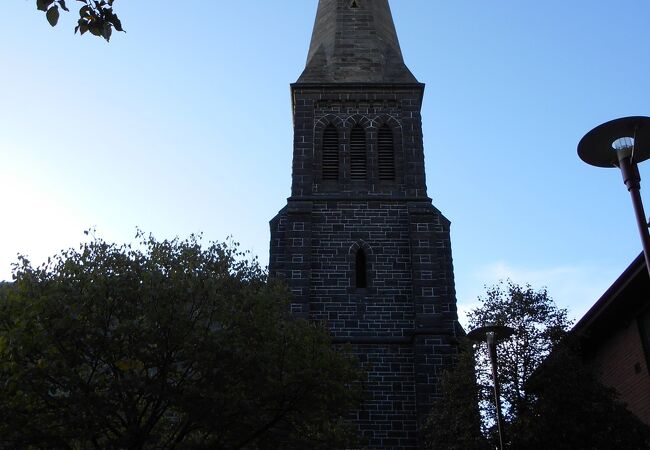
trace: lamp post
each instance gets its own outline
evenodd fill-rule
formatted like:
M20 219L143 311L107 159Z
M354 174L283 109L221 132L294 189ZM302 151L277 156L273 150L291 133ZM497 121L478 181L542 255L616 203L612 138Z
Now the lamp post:
M514 329L506 326L492 325L480 327L469 332L467 336L472 340L478 342L485 342L487 343L492 372L497 421L500 449L504 450L503 427L503 419L501 409L500 396L500 392L497 369L497 345L498 341L508 338L514 333Z
M631 196L637 223L643 247L647 269L650 275L650 237L647 220L640 195L640 176L637 164L650 158L650 117L637 116L616 119L600 125L589 132L582 138L578 145L578 154L581 159L588 164L599 167L618 167L621 171L624 182Z

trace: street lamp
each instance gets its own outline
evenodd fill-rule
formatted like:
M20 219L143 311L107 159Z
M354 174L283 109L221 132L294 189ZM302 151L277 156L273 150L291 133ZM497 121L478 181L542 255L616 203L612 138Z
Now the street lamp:
M578 155L586 163L599 167L618 167L621 171L624 183L630 192L646 261L646 267L650 275L650 235L640 193L640 175L636 164L650 158L650 117L637 116L614 119L598 126L589 132L583 137L578 145Z
M498 341L509 338L514 333L514 329L506 326L492 325L488 325L473 330L468 333L467 337L476 342L486 342L488 346L488 350L492 371L494 390L494 394L496 409L500 449L504 450L503 427L503 419L501 411L500 394L497 372L497 345Z

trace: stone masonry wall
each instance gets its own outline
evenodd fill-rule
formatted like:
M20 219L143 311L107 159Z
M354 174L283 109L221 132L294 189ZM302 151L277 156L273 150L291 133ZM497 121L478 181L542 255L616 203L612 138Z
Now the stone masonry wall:
M302 197L314 195L330 195L334 193L348 196L357 194L372 195L389 195L395 198L415 197L426 198L426 190L420 109L423 85L386 87L305 87L293 85L294 119L294 153L292 171L292 197ZM338 128L340 139L343 171L341 181L333 184L320 180L320 142L322 131L330 122ZM357 124L363 127L367 135L369 177L367 182L359 183L351 182L346 171L348 152L347 144L350 129ZM376 142L378 128L385 123L394 130L397 173L396 182L381 182L377 179Z
M297 84L292 86L294 113L294 149L291 198L271 223L270 275L287 280L293 296L291 309L296 316L325 323L329 327L335 345L346 344L368 370L366 403L353 415L361 436L370 449L413 450L423 448L421 431L439 387L440 375L450 364L456 349L456 305L448 221L427 198L420 110L424 85L412 83L403 85ZM339 131L339 180L322 180L322 131L331 124ZM378 131L383 125L392 129L395 158L395 180L380 180L378 172ZM353 180L350 174L350 133L354 126L362 127L366 136L367 175L365 180ZM357 288L355 265L359 249L366 255L367 287Z
M382 449L409 450L417 448L418 437L417 428L415 376L413 346L408 344L397 344L369 345L353 345L352 351L368 371L368 379L366 385L366 398L361 410L354 413L354 418L359 428L359 435L364 445L371 449Z
M355 417L362 437L373 445L369 448L411 450L419 447L417 431L427 416L433 399L438 393L439 378L455 351L454 326L456 315L448 224L445 218L427 202L377 201L338 201L290 202L272 222L271 272L273 276L286 278L294 294L292 309L296 315L326 323L336 343L352 343L354 353L368 370L367 401ZM354 254L361 247L368 256L368 288L356 289L354 283Z

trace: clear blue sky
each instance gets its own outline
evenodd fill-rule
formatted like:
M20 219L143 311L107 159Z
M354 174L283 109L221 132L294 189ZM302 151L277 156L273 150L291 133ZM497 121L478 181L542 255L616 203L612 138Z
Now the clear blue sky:
M119 0L114 3L128 34L115 34L110 45L97 38L73 36L75 11L62 16L60 25L52 30L32 0L3 0L0 9L0 279L11 279L10 265L19 251L37 262L84 239L83 230L93 226L106 240L132 241L137 226L162 238L202 231L208 240L222 240L231 234L265 264L268 258L269 222L289 196L292 140L289 84L297 79L304 65L318 0L179 1ZM641 250L630 202L617 170L595 169L580 162L574 149L583 134L604 121L627 115L650 115L650 61L648 57L650 4L642 0L609 2L550 0L544 2L392 0L391 4L405 60L418 79L427 84L423 112L428 188L435 205L452 221L452 241L459 307L469 309L485 286L510 275L516 282L548 287L555 300L577 318L594 302ZM650 167L641 166L647 192L650 188Z

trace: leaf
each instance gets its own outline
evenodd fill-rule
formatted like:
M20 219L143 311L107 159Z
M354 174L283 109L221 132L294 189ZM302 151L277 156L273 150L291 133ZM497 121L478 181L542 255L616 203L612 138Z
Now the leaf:
M144 368L143 362L139 360L127 359L123 359L116 362L115 365L120 371L125 372L133 370L140 370Z
M102 32L102 36L108 41L110 41L110 39L112 32L112 27L110 23L109 22L105 22L103 26Z
M46 11L46 17L51 26L54 27L58 22L60 14L57 6L56 5Z
M66 5L65 2L65 0L58 0L58 2L60 6L64 11L69 12L69 10Z
M107 21L111 23L115 28L116 30L120 32L124 32L121 22L117 15L115 14L111 11L108 11L106 15Z
M45 12L54 1L55 0L37 0L37 9Z
M124 372L129 370L131 366L131 365L129 360L120 360L115 363L115 365L120 371Z

